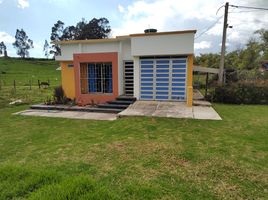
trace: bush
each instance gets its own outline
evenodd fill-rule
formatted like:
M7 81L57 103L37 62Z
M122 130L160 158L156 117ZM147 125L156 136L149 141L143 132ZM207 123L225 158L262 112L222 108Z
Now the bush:
M54 94L53 94L55 101L59 103L63 102L66 97L64 93L64 91L62 87L63 86L57 86L59 87L55 87L54 90Z
M62 86L59 86L54 88L53 97L47 97L46 101L45 102L46 105L63 104L68 104L70 101L71 100L66 97L63 89Z
M232 83L224 86L217 86L211 95L212 101L217 102L225 103L242 104L268 104L268 81L260 80L256 81L240 81L236 83Z

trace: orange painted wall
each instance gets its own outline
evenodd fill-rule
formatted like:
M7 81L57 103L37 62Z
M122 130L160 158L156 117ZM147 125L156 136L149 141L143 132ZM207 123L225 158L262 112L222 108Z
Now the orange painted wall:
M75 90L75 95L77 103L83 105L90 104L94 101L95 104L104 103L113 100L118 96L118 53L116 52L111 52L107 53L88 53L74 54L74 68ZM113 93L111 94L97 94L91 93L85 94L81 94L81 90L80 71L80 63L89 63L91 62L112 62L112 69L113 89Z
M68 98L73 99L75 98L75 89L74 72L74 67L68 67L68 64L73 64L73 62L62 62L60 63L61 67L61 70L62 86L64 90L65 94Z

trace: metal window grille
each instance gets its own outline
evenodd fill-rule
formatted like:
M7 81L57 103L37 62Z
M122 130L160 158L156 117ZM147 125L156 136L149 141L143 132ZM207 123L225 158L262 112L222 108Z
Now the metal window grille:
M112 63L87 63L85 67L85 65L81 64L80 66L81 88L81 93L111 93L113 92L112 87ZM85 68L86 67L86 70L81 68Z

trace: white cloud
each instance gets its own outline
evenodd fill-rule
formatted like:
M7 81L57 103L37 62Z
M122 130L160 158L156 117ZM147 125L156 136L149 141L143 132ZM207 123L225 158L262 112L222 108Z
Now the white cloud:
M138 32L143 32L143 30L149 27L158 29L160 31L174 30L196 28L189 23L184 23L188 20L200 20L213 21L215 16L215 9L219 7L221 4L220 2L213 0L206 0L200 1L192 0L188 0L187 3L183 3L177 0L156 0L147 2L147 1L140 0L132 3L124 8L124 14L122 18L122 23L120 26L113 28L113 36L117 35L133 33Z
M18 0L18 8L24 9L25 8L29 7L29 0Z
M195 43L194 46L195 49L207 49L211 47L211 42L207 41L200 41L202 42Z
M7 33L5 32L1 32L0 30L0 42L2 42L2 41L6 44L10 44L14 42L15 40L15 38Z
M216 12L220 6L224 5L226 1L224 0L187 0L187 3L182 3L182 1L174 0L152 0L148 1L142 0L137 0L121 8L117 9L123 11L120 20L121 24L113 28L112 36L134 33L140 33L147 28L155 28L159 31L166 31L192 29L197 29L197 36L204 31L206 32L196 39L196 43L195 48L197 52L203 51L208 52L217 52L220 50L217 44L221 42L224 8L220 9L216 16ZM234 27L227 30L227 42L231 49L240 44L245 44L254 31L259 29L268 27L268 12L264 11L254 12L240 12L246 10L229 7L229 13L228 24ZM242 5L249 6L268 7L268 3L267 0L244 0ZM229 0L230 4L235 5L241 5L241 1L237 0ZM210 31L206 31L211 25Z
M0 4L3 3L3 0L0 0Z
M29 51L30 52L30 56L32 57L36 57L41 58L45 57L44 55L43 48L44 42L40 41L34 41L33 44L34 48Z
M118 7L118 9L120 13L124 13L125 10L123 6L119 4Z

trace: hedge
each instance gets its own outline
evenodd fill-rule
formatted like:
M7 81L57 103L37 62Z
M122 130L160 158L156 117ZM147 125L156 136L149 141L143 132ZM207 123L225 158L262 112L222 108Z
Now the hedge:
M268 81L262 81L258 80L260 81L242 81L234 83L231 83L227 85L223 86L217 86L211 95L212 101L217 102L225 103L240 104L268 104Z

